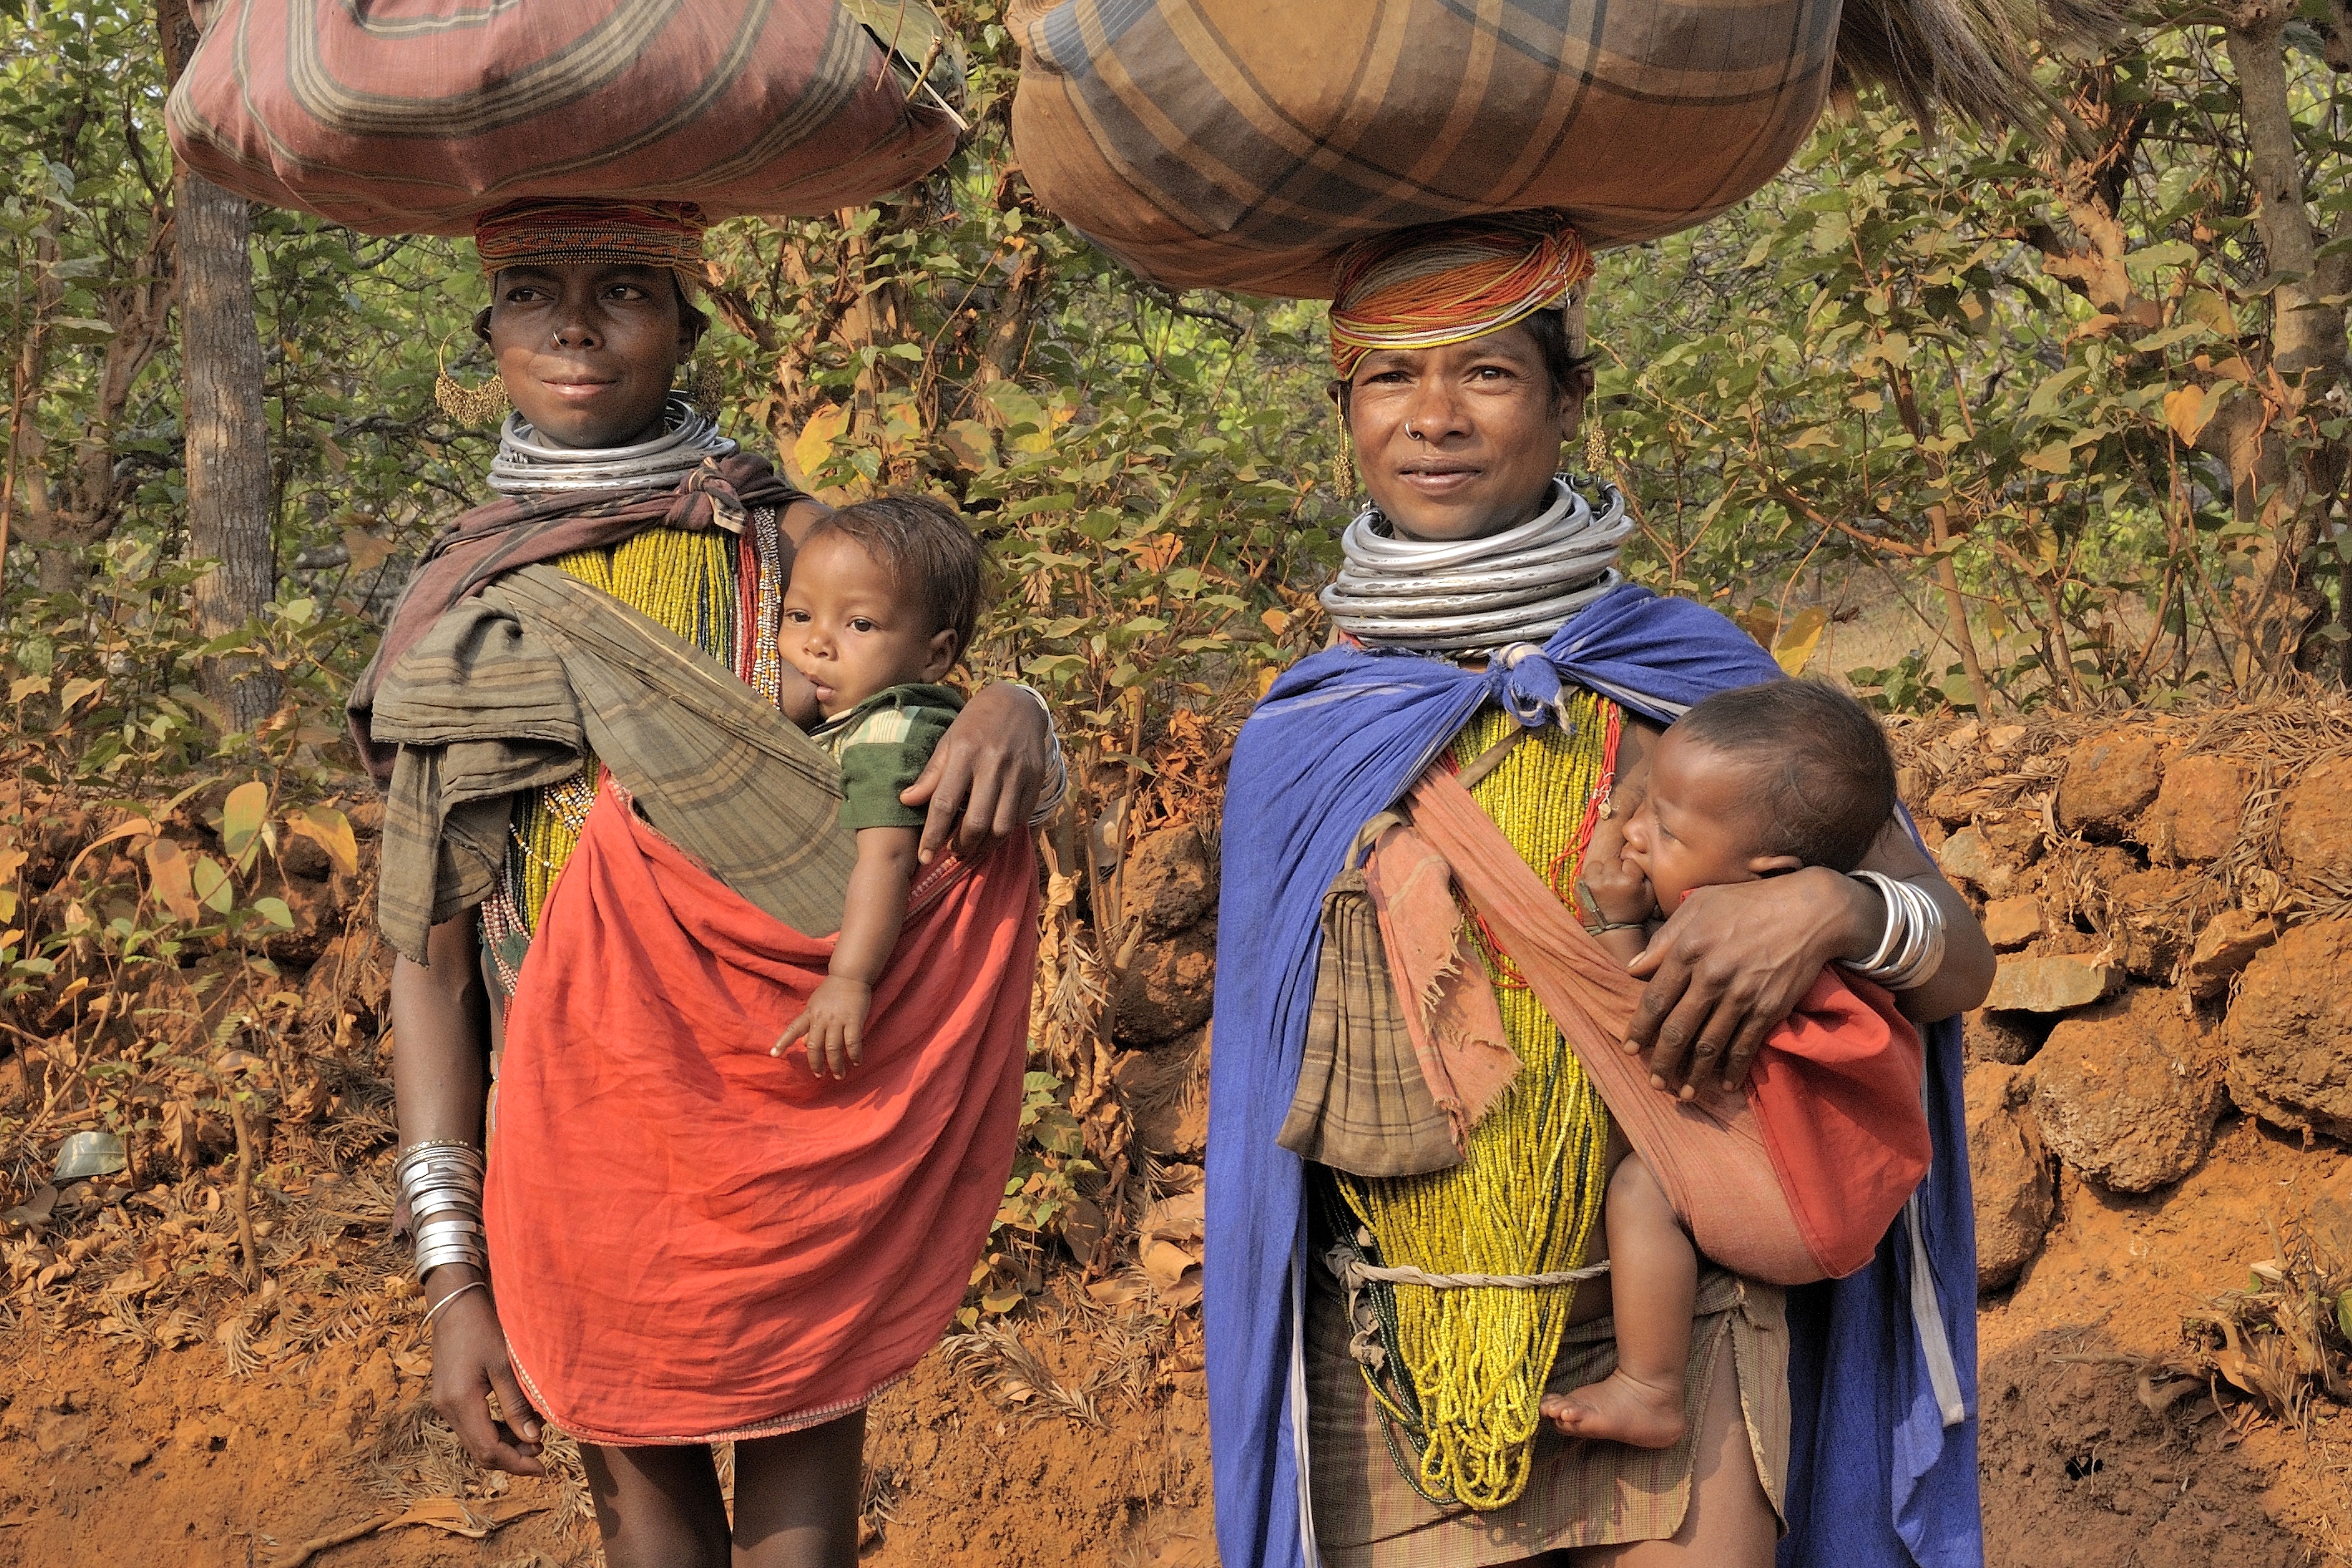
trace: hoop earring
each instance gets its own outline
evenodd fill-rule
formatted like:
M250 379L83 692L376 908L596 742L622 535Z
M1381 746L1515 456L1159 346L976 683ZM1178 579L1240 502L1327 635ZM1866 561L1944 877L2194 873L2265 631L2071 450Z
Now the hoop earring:
M499 424L513 405L502 378L494 374L484 383L469 386L448 375L445 362L436 354L437 372L433 395L435 403L448 417L460 424L475 427Z
M1338 438L1334 467L1335 488L1343 502L1352 502L1358 498L1359 489L1355 449L1347 419L1335 397L1333 405Z

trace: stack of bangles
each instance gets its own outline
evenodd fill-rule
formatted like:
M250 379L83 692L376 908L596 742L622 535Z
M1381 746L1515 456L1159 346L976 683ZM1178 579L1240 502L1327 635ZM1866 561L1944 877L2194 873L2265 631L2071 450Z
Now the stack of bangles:
M394 1165L394 1184L408 1205L410 1232L415 1245L415 1271L421 1282L436 1268L461 1263L482 1270L487 1265L483 1210L486 1163L481 1150L461 1140L429 1140L404 1148Z
M1925 889L1885 874L1864 870L1852 874L1880 892L1886 907L1886 926L1879 945L1867 960L1844 964L1853 972L1895 993L1919 987L1934 976L1941 967L1946 949L1946 918L1942 907Z

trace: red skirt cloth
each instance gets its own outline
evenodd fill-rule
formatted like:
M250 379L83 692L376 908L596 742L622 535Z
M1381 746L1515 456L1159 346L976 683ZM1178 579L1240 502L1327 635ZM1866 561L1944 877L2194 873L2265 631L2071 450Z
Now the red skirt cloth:
M840 1081L812 1075L803 1051L772 1058L769 1048L825 973L833 941L797 934L727 889L638 817L607 783L549 900L508 1016L486 1214L498 1305L519 1379L543 1415L581 1439L616 1446L704 1442L790 1432L855 1410L910 1371L950 1321L1001 1201L1013 1162L1023 1085L1038 900L1030 846L1016 838L981 864L937 862L918 879L908 919L866 1024L863 1064Z

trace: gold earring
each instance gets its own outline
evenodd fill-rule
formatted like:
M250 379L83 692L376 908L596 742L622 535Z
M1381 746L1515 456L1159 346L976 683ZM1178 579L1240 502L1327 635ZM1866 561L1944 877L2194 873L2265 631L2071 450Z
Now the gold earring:
M469 387L448 375L445 363L439 360L433 401L451 419L468 426L483 426L499 424L512 405L502 379L494 374L487 382Z
M1595 412L1588 407L1584 416L1585 433L1583 465L1586 476L1596 479L1603 478L1603 468L1609 465L1608 448L1601 420Z
M1335 462L1335 484L1340 499L1346 502L1354 502L1358 494L1356 458L1348 422L1335 400L1333 405L1338 431L1338 451Z

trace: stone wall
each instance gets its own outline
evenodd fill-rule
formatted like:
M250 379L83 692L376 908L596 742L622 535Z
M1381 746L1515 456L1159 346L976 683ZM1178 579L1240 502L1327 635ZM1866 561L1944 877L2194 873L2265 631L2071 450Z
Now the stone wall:
M1988 727L1970 721L1912 724L1895 730L1905 795L1948 873L1972 900L2000 958L1988 1006L1966 1019L1968 1121L1979 1226L1979 1289L2007 1288L2037 1254L2057 1207L2056 1163L2113 1194L2148 1194L2178 1182L2203 1160L2218 1121L2234 1110L2309 1137L2352 1134L2352 710L2307 701L2185 715L2059 719Z

